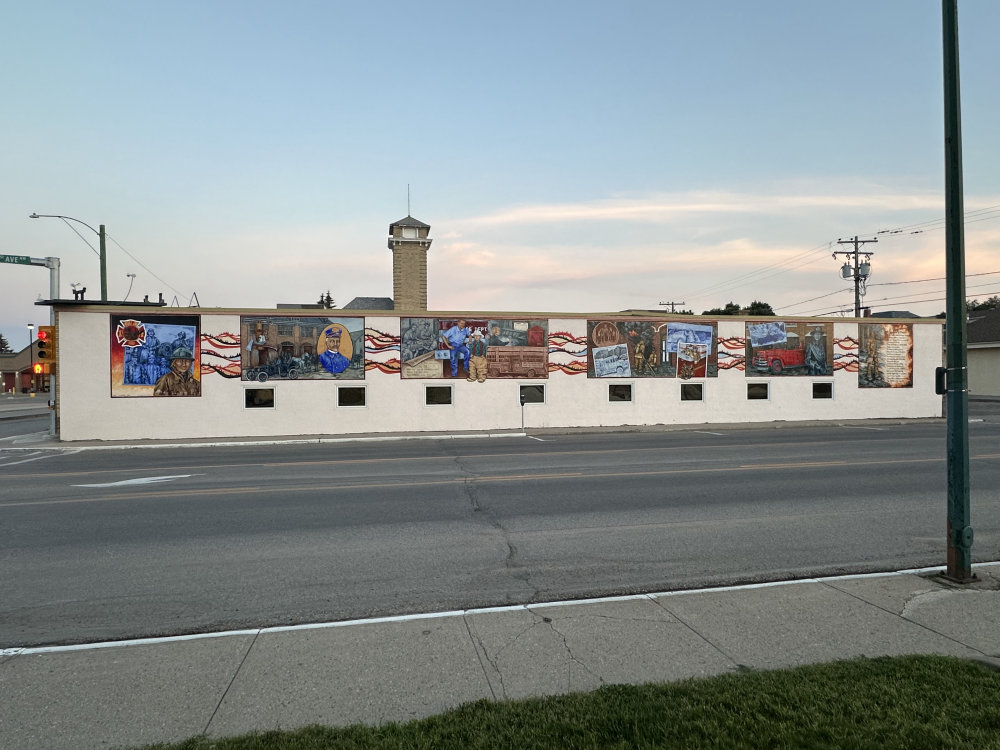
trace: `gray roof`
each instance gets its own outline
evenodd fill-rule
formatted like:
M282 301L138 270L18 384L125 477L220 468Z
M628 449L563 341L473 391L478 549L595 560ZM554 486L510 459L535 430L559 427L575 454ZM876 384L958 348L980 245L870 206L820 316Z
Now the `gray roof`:
M393 226L398 226L424 228L430 229L430 225L422 222L408 215L404 218L390 224L390 234Z
M394 299L386 297L356 297L340 309L349 310L394 310Z
M968 313L967 338L967 343L985 343L1000 342L1000 310L982 310Z
M885 311L879 312L872 313L870 317L877 318L918 318L923 317L908 311Z

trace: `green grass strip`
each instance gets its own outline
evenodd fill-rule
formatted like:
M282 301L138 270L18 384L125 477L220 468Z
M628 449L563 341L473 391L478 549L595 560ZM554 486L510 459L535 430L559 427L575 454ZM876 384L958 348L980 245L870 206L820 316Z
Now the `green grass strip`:
M294 731L275 731L218 739L196 737L177 744L148 746L146 750L346 750L396 748L520 750L562 748L584 749L651 748L809 748L867 748L911 750L953 748L1000 749L1000 671L972 662L938 655L851 660L778 671L750 671L664 684L606 686L589 693L514 701L478 701L427 719L375 727L357 725L344 728L314 726Z

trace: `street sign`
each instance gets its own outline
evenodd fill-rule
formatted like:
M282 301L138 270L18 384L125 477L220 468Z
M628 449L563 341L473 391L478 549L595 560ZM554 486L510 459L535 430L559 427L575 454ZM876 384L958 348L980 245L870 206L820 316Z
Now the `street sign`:
M0 255L0 263L9 263L18 264L33 265L32 260L29 256L9 255Z

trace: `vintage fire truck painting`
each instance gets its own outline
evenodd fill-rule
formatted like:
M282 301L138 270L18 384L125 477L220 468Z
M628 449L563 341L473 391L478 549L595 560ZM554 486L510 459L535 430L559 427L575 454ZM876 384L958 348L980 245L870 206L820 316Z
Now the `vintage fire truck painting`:
M832 376L832 325L802 322L769 321L760 323L746 323L747 347L746 358L750 365L747 369L747 376L766 374L774 376L802 375L807 376Z

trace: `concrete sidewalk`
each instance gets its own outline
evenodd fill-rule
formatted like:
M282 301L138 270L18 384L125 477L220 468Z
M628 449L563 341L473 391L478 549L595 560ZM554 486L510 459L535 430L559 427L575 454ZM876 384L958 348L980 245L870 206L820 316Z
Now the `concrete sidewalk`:
M204 733L212 737L318 723L329 725L374 724L425 717L477 699L509 699L590 690L603 684L677 680L731 672L740 668L769 669L862 656L913 654L946 654L1000 665L1000 563L976 565L977 583L955 586L927 571L816 579L775 584L422 615L88 646L0 650L0 748L80 749L174 741Z

